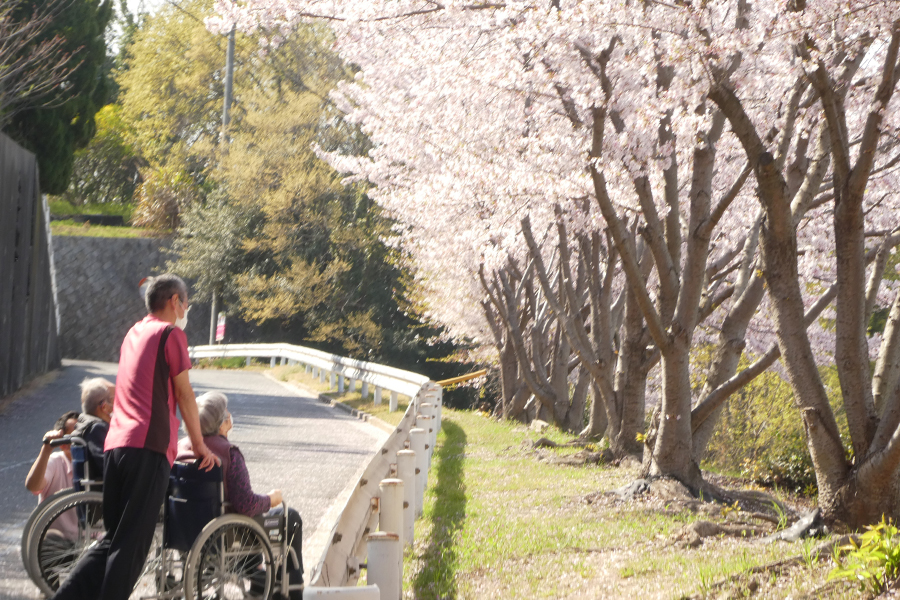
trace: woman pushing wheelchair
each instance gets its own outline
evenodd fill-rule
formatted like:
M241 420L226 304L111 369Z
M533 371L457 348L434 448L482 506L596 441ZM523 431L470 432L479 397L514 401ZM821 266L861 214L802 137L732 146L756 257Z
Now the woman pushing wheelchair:
M232 428L232 417L227 407L228 398L220 392L207 392L197 398L201 431L208 448L221 459L223 476L225 501L230 504L230 512L256 517L264 514L269 517L281 514L283 510L281 490L275 489L266 494L257 494L253 492L245 460L240 450L226 439ZM299 563L299 568L289 560L288 577L292 584L302 582L303 569L301 548L302 540L302 522L299 513L290 507L287 513L289 545L294 549ZM177 461L187 461L194 459L190 439L186 438L179 441ZM301 591L291 591L291 599L303 597Z

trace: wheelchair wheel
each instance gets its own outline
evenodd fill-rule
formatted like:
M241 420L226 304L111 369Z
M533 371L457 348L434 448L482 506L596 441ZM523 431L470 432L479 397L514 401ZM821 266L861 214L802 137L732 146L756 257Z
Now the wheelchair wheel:
M50 597L69 574L83 555L105 532L102 510L102 494L98 492L73 492L62 496L51 502L36 520L28 547L28 570L34 582L46 596Z
M26 571L31 579L35 578L31 571L31 564L28 558L28 550L36 521L43 513L50 504L60 497L74 492L74 488L67 488L58 491L47 497L41 502L37 506L30 515L23 529L20 546L21 560Z
M228 514L214 520L205 526L191 548L187 558L184 579L185 600L221 600L253 598L268 598L271 592L274 575L274 569L270 545L262 528L252 519L242 515Z

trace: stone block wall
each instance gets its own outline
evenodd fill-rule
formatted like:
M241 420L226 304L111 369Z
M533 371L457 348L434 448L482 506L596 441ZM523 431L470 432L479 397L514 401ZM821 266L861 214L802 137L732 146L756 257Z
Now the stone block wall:
M64 358L118 362L121 341L132 325L146 315L146 309L137 287L142 278L163 272L168 256L165 252L171 241L164 239L102 238L64 236L53 236L53 247L57 284L60 320L60 351ZM187 331L189 344L205 344L208 340L209 306L192 302Z
M166 251L171 245L171 239L101 238L66 236L54 236L52 240L60 320L59 348L62 358L118 362L121 343L131 326L146 315L146 309L138 289L139 281L145 277L165 272L166 262L174 257ZM264 331L254 324L245 322L235 315L229 315L224 343L254 343L262 341L291 341L284 338L277 324ZM210 301L200 302L189 296L190 312L186 332L189 345L203 345L209 342L210 320ZM187 281L190 293L193 282ZM220 305L219 311L227 308Z

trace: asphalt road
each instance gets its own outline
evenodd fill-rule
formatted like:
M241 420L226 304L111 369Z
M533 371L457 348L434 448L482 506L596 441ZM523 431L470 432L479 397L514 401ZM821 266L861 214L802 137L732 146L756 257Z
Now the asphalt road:
M235 423L229 439L240 448L247 462L254 491L263 494L274 488L282 488L287 505L300 511L304 524L304 563L308 574L320 557L334 522L366 464L388 436L385 432L318 401L311 395L267 378L258 373L238 371L192 370L190 377L196 394L216 389L227 394ZM23 486L31 464L39 452L42 436L64 411L80 409L78 383L87 377L103 376L114 382L117 364L65 360L61 370L0 404L0 599L36 599L42 597L24 572L19 553L21 531L37 500Z

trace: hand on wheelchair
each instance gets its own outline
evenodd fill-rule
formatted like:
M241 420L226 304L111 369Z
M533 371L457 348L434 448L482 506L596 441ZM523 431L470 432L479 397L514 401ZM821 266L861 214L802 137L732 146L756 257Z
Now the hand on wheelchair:
M204 471L210 471L215 466L221 466L221 459L217 456L201 441L200 444L194 446L193 450L199 462L199 468Z
M57 430L52 430L45 433L42 439L43 443L49 445L52 440L58 439L66 435L65 431L61 429L55 429Z
M270 499L270 504L272 508L279 505L283 503L283 495L281 489L274 489L267 493Z

